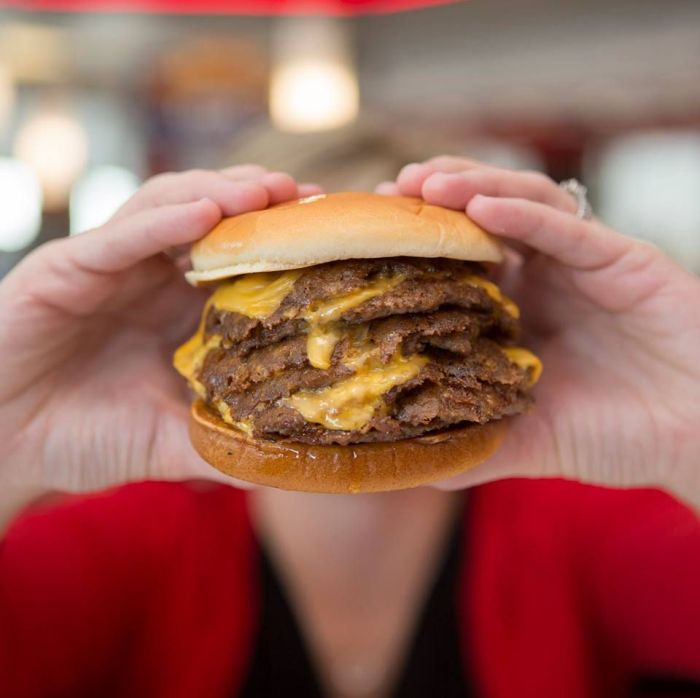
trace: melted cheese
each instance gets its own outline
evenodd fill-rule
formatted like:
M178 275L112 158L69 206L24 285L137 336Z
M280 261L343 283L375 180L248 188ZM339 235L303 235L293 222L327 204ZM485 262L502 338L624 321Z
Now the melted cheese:
M220 285L208 300L202 313L199 328L190 339L176 350L173 360L176 370L187 379L191 386L200 397L206 397L206 389L196 377L208 352L221 344L221 336L215 335L204 341L204 326L207 313L212 305L218 309L238 313L255 318L267 317L274 312L291 290L296 280L302 274L301 270L291 270L279 273L262 273L246 275ZM220 409L223 420L233 424L230 415Z
M222 338L220 335L213 335L204 342L203 333L204 329L202 320L199 328L193 337L177 349L173 358L173 363L177 371L186 378L193 389L203 399L206 395L206 390L202 384L196 377L208 352L212 349L220 346Z
M359 289L315 303L301 313L301 317L308 322L307 355L311 366L322 369L328 369L331 364L331 357L337 343L343 335L332 323L349 310L372 298L383 294L403 281L403 275L395 275L390 277L382 277ZM294 284L301 274L302 270L291 270L282 272L249 274L219 286L212 296L211 302L218 309L237 313L253 318L264 318L274 313L291 290Z
M346 353L343 358L343 364L357 371L363 370L367 366L371 364L377 364L379 361L379 347L373 343L367 340L367 326L362 327L363 332L360 332L351 337L350 345Z
M248 419L240 421L235 421L231 413L231 408L227 403L220 399L213 401L214 408L215 407L224 421L242 431L249 436L252 436L252 421Z
M356 430L366 425L383 405L382 396L394 387L406 382L416 376L421 369L428 361L427 357L416 355L404 358L398 351L387 364L382 364L377 361L370 361L360 368L355 375L325 388L313 391L301 391L287 398L285 403L298 410L307 421L320 424L328 429L339 430Z
M267 272L244 275L229 282L220 285L212 296L212 302L217 309L238 313L253 318L264 318L269 316L278 308L282 301L289 293L303 271L298 269L281 272Z
M309 362L312 366L321 369L328 369L331 365L331 358L336 345L342 336L342 332L334 324L329 325L315 325L310 328L307 338L307 354Z
M345 334L335 322L346 312L368 300L385 293L401 283L406 278L402 275L396 275L389 277L380 277L362 288L328 299L313 304L300 315L308 322L307 353L309 363L316 368L327 369L331 366L331 358L336 345Z
M252 420L248 419L245 420L232 422L232 424L240 430L244 432L247 436L252 437L253 433L252 424Z
M530 384L534 385L540 378L543 368L541 360L534 354L525 348L519 347L503 347L502 350L506 355L510 361L516 364L524 370L530 370Z
M483 289L493 300L502 305L507 312L513 317L517 319L521 316L518 306L509 298L503 294L496 284L482 277L475 275L467 275L461 279L469 284Z
M321 390L297 392L284 402L299 411L307 421L318 423L330 429L355 430L364 427L383 405L382 396L394 387L412 379L428 361L427 357L416 355L406 358L398 351L386 365L379 361L377 347L367 340L367 327L341 329L336 321L349 310L396 287L406 278L400 274L376 279L362 288L312 304L299 315L308 323L307 354L311 366L328 370L336 343L346 336L352 343L344 359L346 365L356 371L355 375ZM252 318L265 318L276 311L301 274L302 269L246 275L219 286L212 295L203 313L199 329L193 337L175 352L174 365L200 396L205 397L205 388L196 377L208 352L221 344L221 336L215 335L204 341L204 321L209 307L213 304L217 309L239 313ZM481 288L515 318L520 317L518 308L495 284L479 276L467 275L462 281ZM503 350L510 360L529 371L532 384L538 381L543 365L535 355L523 348L509 347ZM215 406L225 421L252 435L250 421L237 422L233 420L229 406L221 400Z
M224 401L219 399L213 401L213 405L217 410L224 421L230 424L234 424L234 421L231 412L230 406Z
M309 323L326 323L336 320L349 310L372 298L383 294L397 286L404 280L405 276L399 274L388 277L380 277L359 289L328 299L312 304L302 315Z

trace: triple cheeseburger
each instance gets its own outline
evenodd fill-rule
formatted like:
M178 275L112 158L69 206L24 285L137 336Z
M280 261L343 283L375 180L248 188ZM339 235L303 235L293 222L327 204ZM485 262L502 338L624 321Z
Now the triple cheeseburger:
M190 435L197 452L216 468L239 479L292 490L341 493L401 489L448 477L488 458L499 445L509 416L524 412L531 403L530 390L539 377L542 363L530 351L517 346L519 310L485 275L489 265L501 261L500 244L460 212L429 205L418 199L360 193L342 193L316 196L225 219L191 249L193 268L187 279L197 285L218 284L206 304L199 329L175 354L174 364L199 397L192 407Z

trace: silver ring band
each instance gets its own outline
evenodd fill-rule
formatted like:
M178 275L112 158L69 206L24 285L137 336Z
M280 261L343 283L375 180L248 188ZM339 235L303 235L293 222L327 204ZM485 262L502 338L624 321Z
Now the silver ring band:
M588 188L576 179L569 179L564 181L560 182L559 187L573 197L577 205L577 209L575 214L577 218L584 220L588 220L592 218L592 208L587 196Z

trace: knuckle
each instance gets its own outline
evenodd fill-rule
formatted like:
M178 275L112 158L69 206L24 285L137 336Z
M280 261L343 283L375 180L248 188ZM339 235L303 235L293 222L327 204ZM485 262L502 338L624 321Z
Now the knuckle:
M29 259L34 255L39 256L50 256L54 254L61 253L64 251L67 245L79 239L75 237L71 238L64 237L66 238L58 238L47 241L38 247L26 257Z
M242 172L263 174L269 171L268 169L259 164L253 163L244 163L233 166L231 169L234 170L238 170Z
M516 199L507 203L512 212L512 219L516 227L520 229L532 231L534 233L539 233L545 230L548 226L550 209L536 202L525 199Z
M218 171L218 173L230 180L257 180L269 173L268 169L260 165L252 163L245 163L228 166Z
M168 188L185 183L191 183L211 177L214 173L208 170L198 168L194 168L178 172L166 172L158 174L148 180L146 184L151 184L153 188L158 190Z
M56 238L43 243L27 254L18 266L29 272L36 265L44 265L51 262L51 260L60 259L64 257L67 245L76 241L76 238Z
M157 186L163 183L166 183L177 177L177 173L170 171L159 173L148 178L144 184L142 188Z
M651 242L640 240L633 240L629 250L629 256L634 262L634 266L640 269L645 269L650 267L658 261L663 260L664 256L660 249Z
M535 170L526 170L521 173L524 178L528 180L533 184L541 188L556 186L553 180L547 175L542 172Z
M471 163L467 158L463 158L444 154L435 156L427 160L426 164L432 165L440 169L443 168L452 168L462 166L462 165L466 166Z
M192 168L184 171L180 174L180 178L188 180L193 180L208 179L219 174L207 169L199 168Z
M265 174L265 179L262 181L266 184L275 183L288 183L295 182L294 178L289 174L285 172L281 171L270 171Z
M171 186L175 182L178 175L174 172L162 172L148 178L142 185L136 195L136 196L146 194L154 194Z

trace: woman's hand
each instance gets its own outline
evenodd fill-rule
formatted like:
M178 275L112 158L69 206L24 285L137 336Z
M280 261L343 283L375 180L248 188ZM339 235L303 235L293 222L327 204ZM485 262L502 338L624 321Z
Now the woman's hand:
M615 486L662 485L700 507L700 282L652 246L618 234L598 221L578 220L575 200L543 174L509 171L458 158L442 157L404 168L395 183L381 184L378 191L423 197L427 202L464 210L477 224L511 243L499 280L501 287L521 305L525 334L522 340L543 359L544 374L535 391L536 405L529 414L514 419L503 447L483 466L446 483L452 488L512 476L560 476Z
M253 166L241 166L219 172L199 171L154 176L106 225L79 236L50 242L29 255L0 284L0 484L26 489L91 490L131 480L216 477L216 471L200 460L189 443L186 426L188 406L183 382L171 367L171 353L196 327L205 294L187 284L172 252L204 236L225 215L233 215L318 191L314 186L298 186L289 176Z

